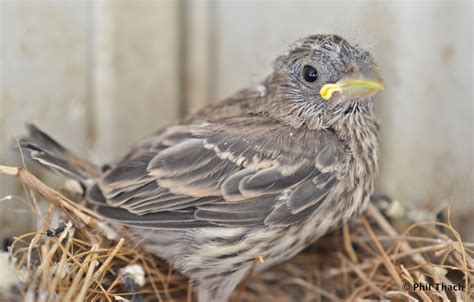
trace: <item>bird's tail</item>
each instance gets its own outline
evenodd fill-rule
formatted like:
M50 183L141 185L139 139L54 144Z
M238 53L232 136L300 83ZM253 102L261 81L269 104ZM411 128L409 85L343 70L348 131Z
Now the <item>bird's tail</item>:
M28 124L28 135L19 140L19 144L23 151L25 151L35 161L42 165L80 182L85 184L88 179L92 179L98 177L100 174L100 169L95 165L75 155L56 142L55 140L32 124Z

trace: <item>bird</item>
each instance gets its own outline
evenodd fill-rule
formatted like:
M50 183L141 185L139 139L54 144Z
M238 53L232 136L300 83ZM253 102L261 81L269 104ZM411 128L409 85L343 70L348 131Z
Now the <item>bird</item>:
M258 272L291 258L329 231L363 212L374 190L374 184L378 171L378 135L379 123L374 111L375 96L384 86L377 64L369 51L334 34L315 34L296 41L274 60L272 72L256 87L243 89L219 103L206 107L174 124L160 129L134 146L123 157L100 166L75 155L33 124L28 126L29 134L20 140L20 148L27 151L33 161L80 182L85 190L85 197L90 207L112 224L124 226L138 239L145 250L167 260L176 270L188 276L200 302L217 302L228 301L234 290L252 268L256 259L264 260L253 268Z

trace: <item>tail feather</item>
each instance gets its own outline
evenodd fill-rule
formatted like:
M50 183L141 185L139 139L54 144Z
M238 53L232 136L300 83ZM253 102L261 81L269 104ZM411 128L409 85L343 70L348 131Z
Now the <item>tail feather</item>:
M75 155L63 147L48 135L32 124L28 124L28 135L19 141L20 147L29 154L31 158L42 165L60 173L66 176L77 180L84 183L89 179L95 178L100 175L100 169L95 165Z

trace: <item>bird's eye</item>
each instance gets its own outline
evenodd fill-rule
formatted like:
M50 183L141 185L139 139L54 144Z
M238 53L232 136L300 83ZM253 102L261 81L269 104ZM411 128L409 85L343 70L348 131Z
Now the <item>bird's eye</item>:
M303 76L305 80L306 81L311 83L316 81L318 78L318 71L313 67L309 65L305 65L303 69Z

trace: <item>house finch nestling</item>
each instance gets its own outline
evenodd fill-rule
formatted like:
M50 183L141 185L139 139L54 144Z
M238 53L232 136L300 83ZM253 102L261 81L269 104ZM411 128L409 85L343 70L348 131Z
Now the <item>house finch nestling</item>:
M284 54L276 59L273 71L258 88L241 90L233 97L190 116L179 124L162 129L132 148L126 156L102 169L73 155L35 127L30 125L30 136L21 141L21 146L30 151L31 157L42 164L78 180L85 186L87 199L91 206L113 223L128 226L131 232L140 238L144 248L169 261L176 269L185 274L196 284L199 301L226 301L258 256L264 257L264 263L257 265L257 272L293 256L339 223L344 222L364 209L373 191L377 167L377 122L374 113L374 93L384 87L375 63L368 52L335 35L313 35L298 41Z

